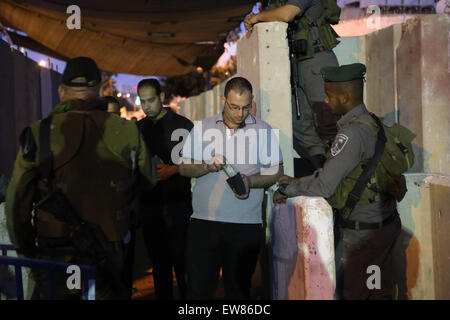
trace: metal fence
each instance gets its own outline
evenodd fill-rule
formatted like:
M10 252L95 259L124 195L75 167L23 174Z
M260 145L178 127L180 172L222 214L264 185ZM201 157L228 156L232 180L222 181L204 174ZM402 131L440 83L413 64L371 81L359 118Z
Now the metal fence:
M55 272L62 272L66 273L67 269L73 264L67 263L42 260L7 256L8 251L15 251L15 248L11 245L0 244L0 249L2 254L0 257L0 265L13 266L15 271L15 278L17 297L18 300L24 300L24 294L22 276L22 267L46 269L49 273L49 299L55 299ZM82 290L84 300L95 300L95 267L84 265L78 265L81 271L81 275L83 280Z

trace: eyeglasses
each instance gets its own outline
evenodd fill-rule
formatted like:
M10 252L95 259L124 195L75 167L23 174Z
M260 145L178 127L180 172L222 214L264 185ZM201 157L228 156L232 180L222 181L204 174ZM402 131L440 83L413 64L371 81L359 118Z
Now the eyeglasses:
M227 105L228 103L229 108L236 111L240 111L242 108L242 111L246 112L250 110L252 106L252 104L251 103L245 106L239 107L241 106L234 106L230 105L228 101L226 100Z

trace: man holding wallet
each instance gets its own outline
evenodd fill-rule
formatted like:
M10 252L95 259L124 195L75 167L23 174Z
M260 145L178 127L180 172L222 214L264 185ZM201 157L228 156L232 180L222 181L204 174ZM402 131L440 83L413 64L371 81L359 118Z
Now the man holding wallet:
M196 178L196 183L193 192L193 213L188 230L186 251L187 291L187 299L213 299L221 268L225 287L225 299L249 299L252 274L255 269L263 233L261 207L264 195L264 189L274 184L283 172L282 156L274 130L266 123L250 114L253 105L252 86L246 78L237 77L228 81L222 98L223 112L195 123L182 150L182 162L179 166L180 175Z

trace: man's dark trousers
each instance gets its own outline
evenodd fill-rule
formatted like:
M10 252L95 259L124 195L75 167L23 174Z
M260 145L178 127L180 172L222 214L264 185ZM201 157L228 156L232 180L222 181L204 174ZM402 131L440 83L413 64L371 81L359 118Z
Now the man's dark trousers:
M191 200L176 203L156 204L147 210L146 214L142 214L142 223L144 239L149 256L152 262L155 293L158 300L170 300L174 299L173 288L173 275L172 266L174 269L181 300L186 298L185 269L185 242L187 229L192 211Z
M187 299L213 299L220 274L220 267L222 267L225 295L225 299L250 299L251 279L255 269L261 244L262 230L261 224L244 224L219 222L196 219L191 219L187 237L186 261L188 294Z

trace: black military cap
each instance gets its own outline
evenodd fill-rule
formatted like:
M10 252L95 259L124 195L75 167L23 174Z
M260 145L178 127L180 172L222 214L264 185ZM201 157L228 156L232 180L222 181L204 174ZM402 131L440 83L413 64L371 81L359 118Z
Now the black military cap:
M366 72L366 65L359 63L352 64L344 65L338 67L330 66L322 67L320 70L325 82L343 82L355 80L359 79L363 79Z
M97 85L101 82L101 78L99 70L95 61L90 58L86 57L78 57L69 60L66 65L66 67L63 74L62 83L67 86L84 87L92 87ZM86 78L86 82L73 82L72 80L78 77L82 77Z

